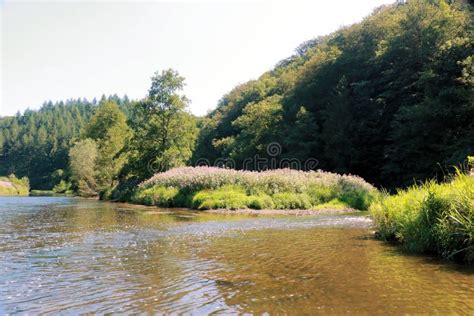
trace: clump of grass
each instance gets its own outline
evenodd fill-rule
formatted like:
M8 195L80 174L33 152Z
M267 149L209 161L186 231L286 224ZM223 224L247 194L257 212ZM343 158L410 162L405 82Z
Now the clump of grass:
M247 209L251 201L250 197L246 195L245 190L240 187L228 185L214 190L203 190L195 194L192 199L192 206L197 209L203 210L208 209L219 209L223 208L232 209Z
M71 191L67 191L64 193L58 193L53 190L31 190L29 194L30 196L41 197L45 197L64 196L74 196L74 193Z
M131 197L131 201L138 204L142 204L152 206L171 207L175 206L175 200L178 194L178 189L171 187L154 186L144 189L135 191Z
M280 209L308 209L313 208L309 196L305 193L301 193L283 192L281 193L277 193L272 196L273 200L275 204L275 208Z
M321 210L328 209L347 209L351 207L345 203L340 201L336 199L330 201L316 206L315 209L323 209Z
M271 209L275 208L275 204L272 198L268 195L261 193L259 194L250 196L250 200L248 206L249 208L254 209L260 210L265 209Z
M394 240L401 243L408 250L418 252L433 253L445 258L459 261L474 262L474 177L459 173L448 183L438 184L433 181L429 181L421 185L417 185L405 190L399 191L396 195L390 196L386 194L380 196L370 207L370 211L378 227L381 238L387 240Z

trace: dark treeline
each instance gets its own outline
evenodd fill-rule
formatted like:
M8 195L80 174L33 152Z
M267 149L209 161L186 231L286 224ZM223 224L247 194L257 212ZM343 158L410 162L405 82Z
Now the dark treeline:
M280 62L274 69L262 75L259 79L242 84L223 97L218 106L204 121L194 158L233 158L239 163L253 155L267 156L266 145L275 141L281 143L283 150L282 157L304 159L317 158L321 169L360 175L372 183L387 187L404 186L420 180L439 175L445 167L463 162L474 151L473 38L472 8L470 4L458 1L413 1L381 7L362 22L342 29L332 34L303 43L297 50L297 54Z
M295 55L284 60L259 78L238 86L223 97L214 111L198 121L199 134L196 129L196 120L187 111L188 100L181 93L185 80L172 70L155 74L146 98L137 102L114 96L97 101L73 100L63 103L47 103L38 111L27 111L22 115L0 118L0 175L28 176L33 189L76 190L85 195L103 194L108 197L116 186L126 189L156 172L205 158L213 163L220 158L233 158L240 169L244 160L257 154L261 157L268 157L266 149L269 143L278 142L282 147L280 158L317 159L322 170L356 174L377 185L391 188L408 185L417 180L440 176L444 168L461 163L474 152L474 82L472 5L466 1L413 0L379 8L361 22L307 42L298 47Z

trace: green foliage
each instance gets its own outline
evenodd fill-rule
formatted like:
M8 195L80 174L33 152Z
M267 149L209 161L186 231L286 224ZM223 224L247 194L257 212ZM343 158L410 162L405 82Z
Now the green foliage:
M252 209L260 210L265 209L271 209L275 208L275 204L271 196L268 195L263 193L258 193L260 194L250 195L250 197L249 202L247 206Z
M319 209L323 210L328 209L347 209L351 207L347 204L336 199L331 200L331 201L317 205L317 206L314 208L318 210Z
M127 124L127 119L124 113L120 109L117 104L111 101L106 101L99 106L89 122L86 126L85 131L85 137L92 139L96 142L97 148L97 159L95 163L97 188L102 198L107 198L112 190L118 183L117 176L127 161L127 155L122 151L131 134Z
M16 195L25 196L29 195L29 191L30 187L29 184L29 180L26 176L20 179L12 174L7 177L0 177L0 195Z
M164 206L187 207L198 209L214 209L218 208L237 209L249 208L254 209L320 209L325 207L366 210L378 193L373 187L358 177L350 176L342 176L334 174L321 172L301 172L289 169L260 172L239 171L226 169L202 167L195 168L186 167L173 169L156 175L152 178L138 186L128 200L140 204Z
M246 194L244 189L240 187L236 186L225 186L214 190L204 190L197 193L193 196L192 203L193 208L202 210L209 209L246 209L251 202L251 200Z
M79 195L84 196L95 196L98 194L98 190L96 178L96 163L98 154L96 142L91 139L86 139L77 142L70 150L69 155L71 178L76 188Z
M315 157L321 169L360 175L372 183L389 188L404 187L416 180L441 178L443 173L441 166L461 164L467 155L474 151L473 41L472 4L464 1L436 1L410 0L405 3L382 6L361 22L301 44L295 53L255 80L239 85L222 97L215 110L205 117L196 119L188 111L189 100L182 94L184 79L176 71L168 70L153 75L147 98L134 102L117 96L103 97L100 101L74 100L53 103L47 101L39 111L27 110L21 115L0 118L0 174L12 174L30 178L32 188L67 192L71 187L87 195L100 194L102 198L130 198L136 185L156 173L205 158L212 163L221 158L234 158L238 168L243 167L244 160L255 155L265 158L267 144L277 141L282 145L282 153L276 159L296 158L302 161ZM370 203L372 195L338 185L334 187L309 187L303 182L296 183L277 177L268 177L257 185L244 186L248 195L286 193L307 194L311 204L338 203L365 210ZM78 169L68 170L68 166L81 164L77 160L71 163L69 153L76 140L94 139L97 154L83 152L81 156L94 163L83 172ZM190 194L178 190L184 202L189 200ZM266 205L267 197L254 205ZM64 170L60 176L55 170Z
M378 227L381 238L388 240L395 240L403 244L405 248L411 251L434 253L446 258L474 263L474 177L458 173L452 181L448 183L438 184L433 181L427 182L419 186L414 186L406 190L400 191L394 196L384 195L380 196L377 201L372 204L370 211Z
M30 195L30 196L45 197L65 196L72 196L75 194L71 191L57 192L53 190L31 190Z
M298 48L296 54L278 63L274 69L263 74L260 78L238 86L223 97L214 111L203 120L196 151L192 160L207 158L212 162L220 158L234 158L241 168L243 159L257 153L264 157L264 149L271 141L278 141L283 147L281 158L318 159L318 168L343 173L357 174L377 185L393 188L411 184L414 179L429 179L444 174L440 166L461 164L469 153L473 152L474 127L473 65L472 4L455 1L434 1L412 0L402 5L396 4L380 7L360 23L339 30L327 36L308 41Z
M154 172L166 170L170 168L182 165L191 157L195 142L197 133L196 123L193 117L187 111L188 99L180 93L184 86L184 78L171 69L162 72L161 74L157 72L153 78L148 97L144 100L136 103L131 113L130 125L133 130L134 134L127 148L129 155L129 162L123 171L123 178L135 178L143 180L151 176Z
M97 100L89 101L82 99L76 99L53 103L51 101L44 103L39 111L26 110L23 114L0 118L0 174L9 174L13 173L20 177L28 177L31 183L31 187L35 189L51 189L61 180L52 176L53 172L58 169L66 170L68 166L68 154L70 147L74 144L74 140L78 138L93 114L97 104ZM101 102L108 100L117 102L124 111L129 105L128 97L120 98L115 95L107 98L103 97Z
M283 193L277 193L272 196L276 209L309 209L312 205L309 197L307 194L303 193L281 192Z
M66 194L72 191L72 184L69 182L64 181L66 180L60 180L60 182L53 187L52 192L62 194Z
M230 157L241 161L258 153L261 157L266 155L266 148L268 144L279 139L280 124L282 119L282 105L280 104L281 96L275 95L256 103L250 103L246 105L241 116L232 122L232 125L240 130L239 134L235 136L235 141L225 144L226 150L230 152Z
M177 197L178 193L178 189L170 187L167 188L163 187L152 187L150 188L137 190L131 197L131 202L139 204L149 205L149 206L172 207L176 205L174 201Z

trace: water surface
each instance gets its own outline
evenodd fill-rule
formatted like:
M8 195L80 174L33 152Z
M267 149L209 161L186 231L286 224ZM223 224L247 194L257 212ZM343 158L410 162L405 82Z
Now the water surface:
M147 312L207 314L254 313L287 314L344 313L447 313L470 314L474 313L474 270L470 268L444 263L432 258L403 254L398 249L372 239L371 222L365 216L347 215L300 217L289 216L267 217L235 216L164 210L148 212L124 205L70 198L0 197L0 313L70 313Z

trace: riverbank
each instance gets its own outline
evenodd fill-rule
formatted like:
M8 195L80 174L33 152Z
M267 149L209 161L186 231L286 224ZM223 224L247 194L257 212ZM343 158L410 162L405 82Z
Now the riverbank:
M347 214L362 213L358 210L347 208L336 208L314 209L262 209L258 210L254 209L219 209L199 210L188 208L165 208L154 206L149 206L141 204L137 204L121 202L115 202L114 205L121 209L124 209L136 211L142 211L151 214L163 214L182 211L199 213L200 214L212 214L235 215L269 216L281 215L282 216L303 216L326 215Z
M388 241L394 241L402 245L402 247L410 251L420 253L431 253L450 260L474 264L474 176L458 173L450 182L439 184L433 181L414 186L406 190L399 191L396 195L382 195L370 206L370 212L378 228L378 233L381 239Z
M71 192L67 193L58 193L51 190L31 190L29 195L35 197L75 197L75 194Z
M280 215L302 216L323 215L348 214L355 213L359 213L360 211L353 209L346 209L343 208L339 209L321 209L317 210L311 209L290 209L286 210L276 209L265 209L261 210L249 209L239 209L235 210L223 209L216 209L201 211L205 213L216 214L226 214L233 215L231 214L242 215L267 216Z

